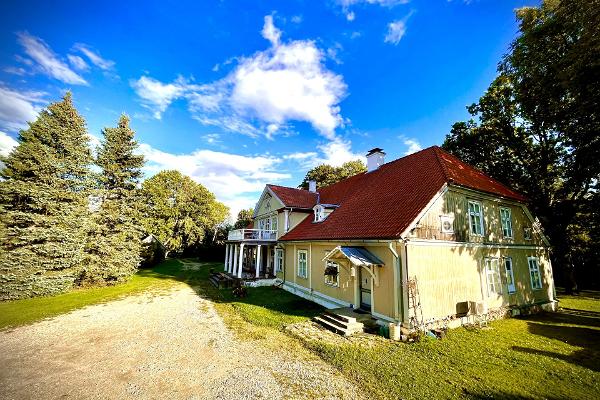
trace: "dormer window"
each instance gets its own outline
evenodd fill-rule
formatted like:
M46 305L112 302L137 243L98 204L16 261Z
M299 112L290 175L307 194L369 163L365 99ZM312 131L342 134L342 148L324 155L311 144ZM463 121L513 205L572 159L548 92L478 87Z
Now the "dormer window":
M331 204L318 204L313 207L314 213L314 222L321 222L325 220L338 206L339 205Z
M314 208L314 222L320 222L324 220L325 218L325 211L324 207L320 205L316 205Z

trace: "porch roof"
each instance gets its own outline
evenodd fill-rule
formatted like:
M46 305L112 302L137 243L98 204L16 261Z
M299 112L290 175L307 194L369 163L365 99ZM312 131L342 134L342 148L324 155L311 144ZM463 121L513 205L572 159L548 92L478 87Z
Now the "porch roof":
M384 262L364 247L338 246L326 255L322 260L327 260L346 259L356 266L363 266L367 267L372 266L383 266Z

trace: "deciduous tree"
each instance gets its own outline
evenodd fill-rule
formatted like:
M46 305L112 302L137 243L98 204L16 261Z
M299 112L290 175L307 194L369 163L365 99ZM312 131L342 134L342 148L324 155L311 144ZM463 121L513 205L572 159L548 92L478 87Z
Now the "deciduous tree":
M365 172L367 171L365 164L359 160L350 161L343 164L339 167L334 167L327 164L322 164L315 167L308 171L299 187L307 190L309 186L309 181L316 181L318 187L322 187L331 185L354 175Z

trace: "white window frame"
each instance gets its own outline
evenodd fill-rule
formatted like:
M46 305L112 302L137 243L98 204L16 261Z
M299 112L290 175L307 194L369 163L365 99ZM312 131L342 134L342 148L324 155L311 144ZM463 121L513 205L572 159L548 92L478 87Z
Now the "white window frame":
M332 287L339 287L339 277L340 267L338 263L328 260L325 263L325 268L327 268L331 265L334 265L337 269L338 273L334 276L330 275L325 275L325 284Z
M271 217L271 230L273 231L277 231L278 229L278 218L277 214Z
M314 222L320 222L324 220L324 207L320 206L322 205L316 205L314 209Z
M506 282L507 286L507 291L510 295L516 293L516 284L514 278L514 265L511 257L504 257L503 261L505 273Z
M298 277L306 279L308 276L308 251L306 250L298 250L297 253L297 275ZM301 255L305 256L304 257L304 260L302 260ZM303 266L302 268L302 264L304 264Z
M502 232L504 238L508 238L513 239L512 214L512 210L507 207L500 207L500 216Z
M284 262L284 250L282 249L276 248L275 251L275 272L283 272Z
M488 297L492 297L492 295L502 295L502 284L500 275L499 262L499 258L489 257L484 259L484 269L486 280L487 291ZM492 267L495 265L495 268Z
M484 236L485 232L484 227L484 222L483 207L481 202L473 200L468 200L468 211L467 209L469 224L469 228L471 235L478 236ZM472 218L476 218L474 217L479 217L479 228L480 232L473 232L473 225ZM471 211L471 205L475 205L479 207L479 212Z
M531 256L527 257L530 280L532 290L541 290L543 287L542 276L540 268L539 258Z

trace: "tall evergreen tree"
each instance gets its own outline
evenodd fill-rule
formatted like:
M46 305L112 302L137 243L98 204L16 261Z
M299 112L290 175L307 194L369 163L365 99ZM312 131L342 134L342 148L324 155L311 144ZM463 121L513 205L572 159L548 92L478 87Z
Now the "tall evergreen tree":
M20 132L18 140L19 144L5 160L5 167L0 173L3 179L0 183L0 299L12 299L59 293L72 287L79 275L82 262L84 246L82 239L88 210L87 199L91 158L85 122L74 107L69 91L60 102L51 104L40 113L36 121L29 123L29 128Z
M97 181L98 185L94 195L97 207L92 216L86 252L88 256L82 274L82 282L87 283L99 283L120 281L134 273L140 261L141 240L140 242L141 230L137 216L139 199L137 186L142 176L141 168L145 165L143 156L134 154L138 145L134 138L135 133L129 126L129 118L122 114L116 128L104 128L103 133L104 138L98 152L96 163L101 169Z

